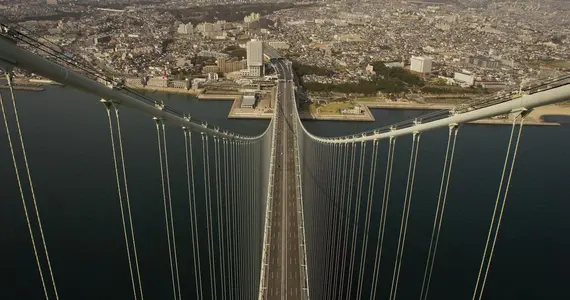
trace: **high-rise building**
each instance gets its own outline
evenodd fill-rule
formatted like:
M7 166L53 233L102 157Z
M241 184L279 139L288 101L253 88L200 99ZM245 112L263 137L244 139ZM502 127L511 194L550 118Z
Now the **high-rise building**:
M256 40L252 40L247 43L247 64L250 75L254 77L259 77L263 76L263 42Z
M58 0L47 0L47 4L52 5L56 5L58 4Z
M422 57L412 56L410 70L416 72L424 74L427 74L431 72L432 68L432 59L428 57Z

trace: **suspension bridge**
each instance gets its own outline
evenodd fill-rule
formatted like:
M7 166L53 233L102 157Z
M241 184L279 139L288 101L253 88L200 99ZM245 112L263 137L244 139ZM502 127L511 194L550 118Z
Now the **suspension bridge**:
M448 128L443 166L433 174L441 177L437 203L421 285L420 300L428 299L449 190L452 180L456 144L463 123L504 114L513 115L497 190L493 213L477 273L473 275L472 299L483 299L508 195L525 119L532 108L570 100L568 77L553 79L522 90L523 94L492 97L459 106L451 111L438 111L410 120L354 135L330 138L320 137L310 133L300 120L297 108L303 92L288 60L281 58L272 59L271 64L278 75L274 115L265 132L257 136L242 135L218 128L142 94L80 61L61 55L49 45L2 24L0 42L0 64L11 89L0 97L3 121L34 256L42 285L34 288L42 289L46 299L59 299L58 286L66 283L58 281L58 266L51 263L49 248L37 204L43 193L35 190L24 141L25 133L21 128L12 79L13 67L26 70L98 97L105 108L115 180L115 190L122 221L124 259L128 260L132 298L144 299L145 293L131 209L130 187L127 175L128 154L124 151L120 112L127 109L146 114L156 129L156 156L159 160L164 224L168 245L171 298L179 299L364 299L397 298L402 288L401 275L402 263L406 258L407 233L416 180L417 163L420 157L423 132L440 128ZM194 282L181 282L177 241L183 238L175 234L171 179L172 168L182 165L168 160L173 147L183 147L185 155L184 169L189 210ZM394 262L384 260L386 223L393 182L394 160L395 156L407 156L405 191ZM412 140L407 153L397 153L396 143L402 139ZM167 142L166 135L183 135L184 145L172 145ZM380 278L380 269L390 269L390 278ZM181 286L192 284L192 294L184 294ZM388 282L389 290L378 289L381 281ZM381 206L379 215L373 214L373 205Z

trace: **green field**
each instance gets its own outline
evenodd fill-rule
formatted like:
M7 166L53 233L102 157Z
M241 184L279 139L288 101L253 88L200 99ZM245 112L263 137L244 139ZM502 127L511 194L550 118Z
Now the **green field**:
M313 104L310 105L310 109L311 113L317 113L317 106L320 110L319 109L320 114L339 114L342 108L343 109L349 109L355 106L351 103L347 101L348 102L338 102L334 101L336 102L330 102L326 104L321 105Z

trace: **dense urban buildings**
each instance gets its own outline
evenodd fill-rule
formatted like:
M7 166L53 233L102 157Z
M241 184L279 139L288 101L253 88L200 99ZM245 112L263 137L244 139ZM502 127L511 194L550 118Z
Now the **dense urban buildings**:
M314 91L324 90L343 91L351 84L350 91L388 93L410 90L410 85L393 89L381 88L373 91L357 85L382 79L386 85L374 83L382 88L393 80L374 68L379 61L386 67L394 70L390 76L406 76L399 69L420 75L425 84L415 84L411 89L416 92L441 91L456 87L518 87L521 82L557 75L570 68L570 26L570 11L566 1L481 1L461 0L461 4L445 1L441 3L395 1L389 0L353 3L346 2L276 3L257 1L225 1L219 7L215 1L190 2L186 1L97 1L93 0L59 1L59 5L46 5L57 1L33 0L12 0L9 5L0 0L0 13L36 35L117 76L139 79L145 77L172 80L188 80L199 85L218 75L220 81L244 78L261 78L264 74L263 55L276 52L288 57L302 68L303 81Z

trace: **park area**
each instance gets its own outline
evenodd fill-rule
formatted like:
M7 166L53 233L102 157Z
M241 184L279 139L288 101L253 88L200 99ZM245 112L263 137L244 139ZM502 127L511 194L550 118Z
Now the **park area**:
M320 104L314 103L310 104L310 112L313 114L332 114L336 115L340 114L342 109L350 109L354 107L353 103L349 101L332 101L325 104Z

